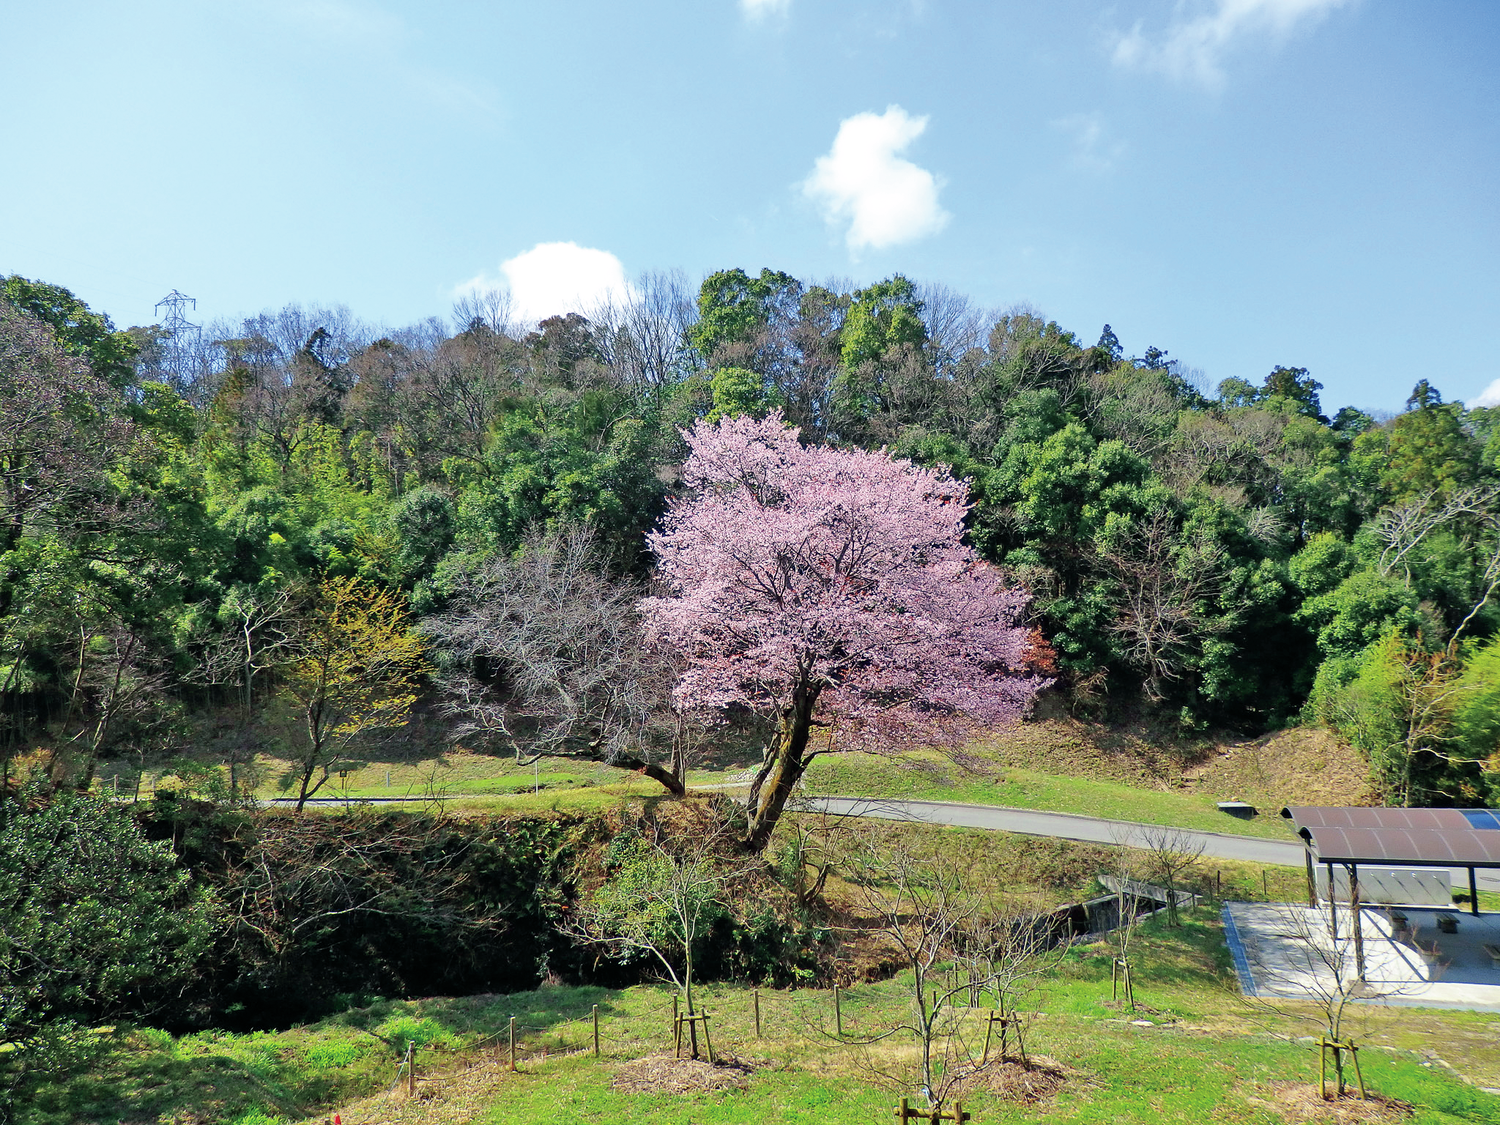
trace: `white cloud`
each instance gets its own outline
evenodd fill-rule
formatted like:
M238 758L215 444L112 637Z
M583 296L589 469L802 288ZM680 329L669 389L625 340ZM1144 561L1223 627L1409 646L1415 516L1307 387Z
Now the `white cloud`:
M519 320L529 323L568 312L586 312L606 301L622 299L630 292L623 265L615 255L603 250L581 247L573 242L542 243L502 263L503 283L482 274L454 288L453 295L459 297L477 294L499 287L508 289L511 300L511 311Z
M1053 126L1071 135L1073 142L1073 164L1084 171L1101 174L1111 171L1118 160L1124 154L1126 146L1123 141L1112 139L1101 117L1096 114L1077 114L1051 122Z
M1489 384L1479 395L1464 404L1471 408L1500 406L1500 379L1496 379Z
M1113 57L1118 65L1160 72L1179 80L1194 81L1213 89L1223 84L1222 58L1234 42L1258 35L1285 38L1301 24L1314 22L1352 0L1212 0L1212 6L1196 15L1181 14L1158 40L1143 35L1141 23L1117 39Z
M851 252L867 248L880 249L940 232L950 218L937 201L940 184L933 174L898 155L925 131L928 117L912 117L894 104L883 114L861 113L842 121L829 153L817 159L812 173L802 185L804 194L819 205L826 221L832 225L848 224L846 240Z
M752 20L758 20L773 16L785 16L789 11L791 0L740 0L740 6L745 15Z

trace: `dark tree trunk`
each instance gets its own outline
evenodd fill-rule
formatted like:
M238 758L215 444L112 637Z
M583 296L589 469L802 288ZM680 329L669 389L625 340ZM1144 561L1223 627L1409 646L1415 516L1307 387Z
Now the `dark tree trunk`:
M777 732L767 749L763 763L752 785L749 800L745 846L752 851L763 851L767 845L792 791L807 767L806 754L819 687L800 685L794 692L791 705L783 711L779 719Z
M621 757L614 760L611 764L620 768L633 770L661 784L675 796L683 796L686 789L681 778L674 772L656 763L632 757Z

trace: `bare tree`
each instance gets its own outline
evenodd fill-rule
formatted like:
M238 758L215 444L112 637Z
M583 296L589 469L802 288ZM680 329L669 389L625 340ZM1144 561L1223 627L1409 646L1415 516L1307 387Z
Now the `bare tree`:
M1217 627L1207 608L1220 592L1224 579L1225 561L1222 549L1207 536L1178 538L1172 514L1158 507L1148 517L1119 530L1100 556L1100 571L1115 581L1121 593L1118 615L1110 629L1120 638L1126 659L1143 672L1143 687L1149 699L1157 703L1165 697L1167 683L1180 677L1194 644Z
M641 274L625 294L607 300L588 312L599 354L616 384L639 390L655 390L669 385L681 366L687 346L687 331L697 319L697 309L682 271L648 271Z
M550 756L582 758L640 772L681 795L693 734L669 705L674 668L643 644L638 608L641 592L633 583L608 578L602 554L588 529L576 526L530 539L516 557L497 557L458 577L450 610L422 622L439 657L446 710L461 721L456 734L497 740L511 749L519 762Z
M488 286L469 291L458 298L453 305L452 316L455 331L461 333L482 326L492 333L515 338L521 334L521 323L516 313L513 297L509 289L502 286Z
M985 313L966 296L938 282L918 285L917 294L922 310L922 317L934 366L940 376L948 376L957 362L971 350L983 346L985 334Z
M697 807L681 806L690 818L670 832L654 821L643 825L644 831L618 836L612 847L614 869L610 877L583 900L562 928L570 937L611 950L626 960L641 955L654 960L682 994L686 1015L696 1015L693 985L697 952L713 920L724 911L729 894L759 863L739 853L736 819L714 801ZM693 1057L697 1057L696 1024L688 1024Z
M202 656L195 662L189 680L207 687L227 688L235 692L239 713L239 737L232 740L227 751L230 800L238 797L244 770L253 759L255 747L248 734L254 719L257 687L261 684L263 675L285 660L294 642L297 591L290 587L264 589L242 585L235 587L219 607L219 630L203 638Z
M1142 841L1145 845L1144 867L1150 878L1160 884L1167 894L1166 905L1169 926L1180 926L1177 886L1196 871L1205 849L1205 842L1201 837L1178 828L1153 826L1142 830Z
M60 736L50 749L47 768L49 779L55 786L68 782L85 791L91 786L99 758L118 730L132 724L149 728L161 718L168 679L164 669L149 648L147 635L140 629L116 622L100 628L85 620L77 628L76 664L72 674L68 705L61 724Z
M1310 1024L1323 1038L1346 1046L1364 1031L1371 1004L1410 993L1415 985L1395 981L1369 982L1363 964L1363 933L1356 921L1359 908L1347 913L1340 926L1337 905L1330 902L1326 910L1287 904L1271 908L1270 925L1249 933L1243 920L1239 924L1249 967L1257 985L1257 995L1245 998L1251 1004L1291 1020ZM1346 1085L1343 1049L1334 1053L1337 1090L1342 1095ZM1351 900L1357 895L1357 883L1351 887Z
M1047 969L1048 928L1041 920L1027 917L976 890L968 866L944 852L920 855L905 838L892 842L885 834L871 833L848 853L848 877L859 889L862 909L911 975L910 1007L906 1019L892 1030L913 1034L920 1052L912 1067L866 1056L866 1067L877 1080L899 1092L918 1084L932 1109L937 1110L967 1081L982 1072L987 1060L978 1048L974 1022L963 1018L979 992L1010 996L1012 1003ZM976 976L961 977L957 969L964 963ZM863 1040L867 1046L884 1038L889 1032Z
M1448 648L1453 651L1459 637L1489 602L1500 587L1500 489L1493 485L1477 485L1445 493L1430 491L1401 504L1384 508L1375 519L1374 531L1381 546L1378 566L1382 574L1390 575L1399 572L1408 587L1412 584L1411 564L1414 553L1434 533L1442 529L1455 529L1478 538L1479 542L1470 546L1485 565L1477 583L1478 596L1448 639Z

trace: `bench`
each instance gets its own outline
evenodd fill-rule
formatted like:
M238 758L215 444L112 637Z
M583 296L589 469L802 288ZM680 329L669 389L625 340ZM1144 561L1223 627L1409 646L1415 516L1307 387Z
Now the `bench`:
M1483 951L1488 955L1495 966L1500 967L1500 946L1493 944L1484 944L1482 947Z

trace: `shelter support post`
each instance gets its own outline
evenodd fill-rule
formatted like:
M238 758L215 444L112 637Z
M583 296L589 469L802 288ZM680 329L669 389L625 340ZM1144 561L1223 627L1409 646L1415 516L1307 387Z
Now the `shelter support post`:
M1333 875L1333 863L1327 863L1328 885L1329 899L1328 897L1330 937L1332 941L1337 941L1338 936L1336 911L1337 907L1337 900L1335 892L1335 883Z
M1470 898L1471 914L1477 917L1480 913L1478 902L1478 893L1476 871L1475 867L1471 866L1467 868L1470 892Z
M1346 864L1349 875L1352 938L1354 946L1356 972L1359 980L1364 980L1366 971L1362 926L1361 897L1357 864Z
M1305 842L1304 853L1306 872L1306 887L1308 904L1310 908L1316 909L1317 903L1313 856L1311 842Z

